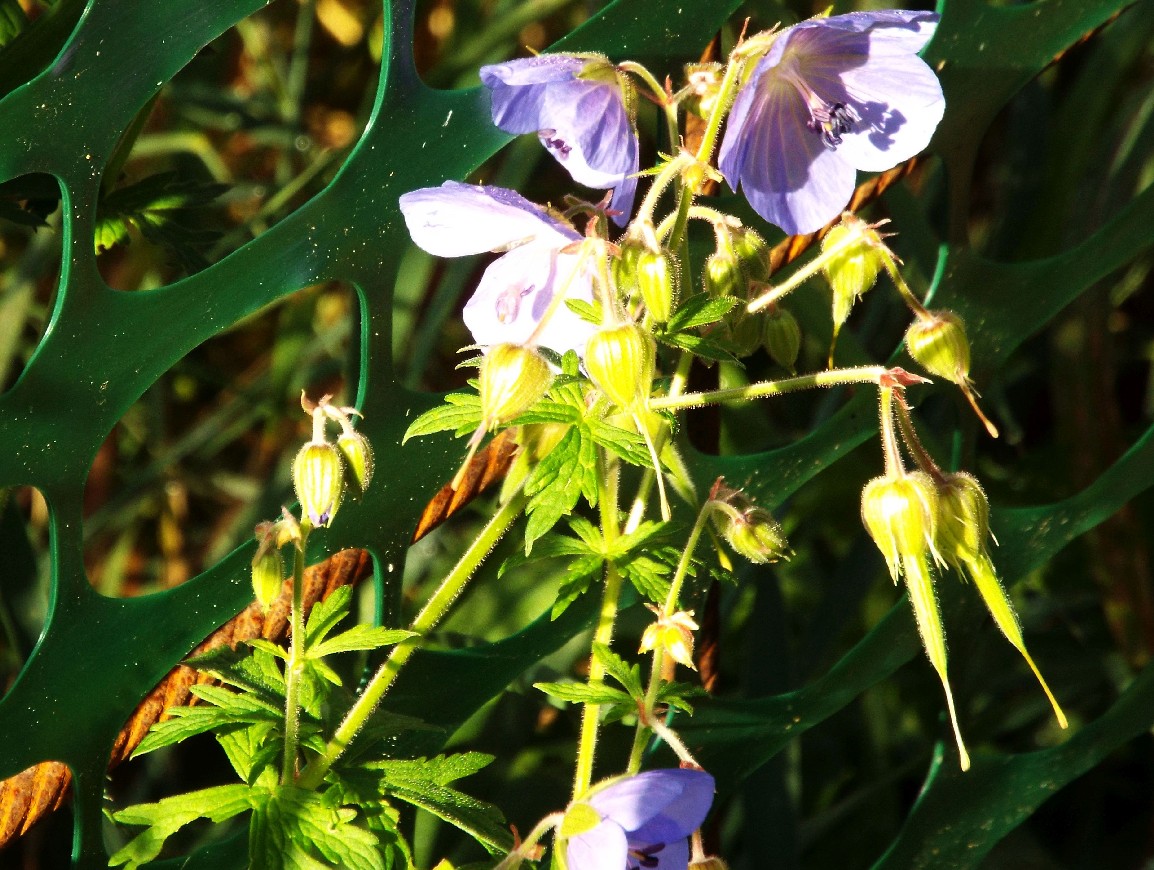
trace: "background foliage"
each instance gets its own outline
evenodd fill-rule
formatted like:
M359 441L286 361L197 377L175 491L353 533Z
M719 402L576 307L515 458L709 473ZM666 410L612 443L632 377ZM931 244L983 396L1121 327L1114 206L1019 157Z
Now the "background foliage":
M468 516L407 554L414 519L460 455L450 442L397 444L409 420L456 382L451 355L465 341L454 315L479 263L436 263L410 250L395 201L403 191L473 174L541 199L560 196L565 182L531 142L506 143L474 83L478 64L551 43L638 59L670 72L702 51L705 36L749 14L757 28L819 12L802 4L622 0L604 7L565 0L408 2L193 0L61 0L50 7L0 1L2 292L0 296L0 486L4 486L2 598L7 691L0 703L0 774L54 758L75 772L75 860L95 867L105 862L104 791L119 805L205 784L216 748L199 745L104 780L110 742L141 696L200 639L248 602L249 529L287 499L285 463L301 433L293 409L299 389L338 391L363 409L381 472L366 500L313 539L316 555L354 545L374 554L377 593L366 614L392 625L471 531ZM978 473L992 496L999 568L1014 590L1031 648L1073 721L1069 736L1056 732L1032 680L967 588L942 584L955 685L976 763L958 774L941 718L940 688L919 653L914 626L856 518L859 487L880 470L872 397L838 393L691 417L685 431L701 483L720 473L780 509L798 556L784 567L749 569L742 588L721 590L718 690L681 729L720 783L713 835L734 867L1138 866L1151 857L1154 608L1148 538L1154 447L1151 443L1149 262L1154 229L1151 14L1122 0L1047 0L1023 4L942 0L943 21L928 54L945 86L948 110L927 165L879 206L901 232L896 247L933 301L967 317L982 391L1006 435L990 443L944 389L921 404L938 454ZM434 726L413 754L458 744L498 754L499 764L469 782L525 830L541 810L563 805L577 711L544 706L528 685L582 666L566 643L586 627L589 609L574 605L555 623L546 618L556 581L536 570L486 577L431 651L415 659L392 704ZM845 360L889 357L903 329L899 306L871 298L839 345ZM801 294L809 365L817 365L828 343L828 299L816 286ZM46 866L67 860L67 818L31 836L26 859ZM415 821L424 860L465 848L423 817ZM208 833L204 867L244 852L222 832Z

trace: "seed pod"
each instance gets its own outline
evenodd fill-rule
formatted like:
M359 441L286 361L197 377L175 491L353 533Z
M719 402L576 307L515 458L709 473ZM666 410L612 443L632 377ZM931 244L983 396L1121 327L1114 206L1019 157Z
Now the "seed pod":
M586 343L585 366L592 380L613 403L623 408L629 408L649 395L654 373L656 347L652 336L637 324L629 323L598 331Z
M942 557L959 571L985 551L986 540L989 534L989 504L981 485L972 475L962 472L948 475L938 490L939 499L935 530L935 545Z
M302 447L294 460L293 471L294 486L304 517L315 527L326 527L331 524L341 502L344 473L344 461L340 451L334 444L309 442Z
M736 258L731 251L720 249L707 258L703 278L705 291L713 297L730 296L745 298L748 283Z
M962 386L967 385L970 368L970 349L963 323L957 315L947 311L932 312L932 319L916 319L906 332L905 340L910 356L929 372Z
M789 557L791 551L780 525L767 510L752 505L741 509L733 507L720 507L714 514L715 526L732 548L738 553L756 564L762 564Z
M872 288L887 258L893 258L876 231L860 220L846 215L840 223L831 229L822 242L822 253L841 248L838 252L831 255L822 268L833 291L833 310L832 317L836 332L845 322L856 299Z
M762 237L751 229L744 227L739 227L731 230L731 235L733 251L741 268L747 279L759 282L765 282L769 276L767 253L768 247Z
M622 299L627 299L639 291L637 273L639 260L642 254L649 251L648 247L642 242L634 238L626 238L620 245L620 253L611 259L610 266L618 293Z
M895 583L901 575L903 560L920 560L933 545L938 501L938 494L930 477L923 472L917 471L899 476L885 476L873 479L865 487L862 498L862 516L865 526L886 560Z
M513 419L528 409L543 396L551 384L553 375L546 360L535 349L515 344L500 344L492 347L485 356L481 366L479 382L482 418L482 427L487 430Z

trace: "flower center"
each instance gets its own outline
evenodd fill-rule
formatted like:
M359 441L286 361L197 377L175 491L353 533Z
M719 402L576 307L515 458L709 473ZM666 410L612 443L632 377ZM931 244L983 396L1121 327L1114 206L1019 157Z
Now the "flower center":
M557 159L563 161L569 154L572 148L562 138L558 137L556 129L546 128L538 131L538 135L543 145L549 150L554 153Z
M659 867L660 862L659 854L665 847L664 842L648 846L643 849L631 849L628 858L627 870L648 870Z
M830 102L819 96L800 74L799 64L787 56L778 66L778 75L796 89L805 103L810 115L810 119L806 126L821 137L826 146L832 150L842 143L843 136L854 131L856 124L862 119L851 105L843 102Z

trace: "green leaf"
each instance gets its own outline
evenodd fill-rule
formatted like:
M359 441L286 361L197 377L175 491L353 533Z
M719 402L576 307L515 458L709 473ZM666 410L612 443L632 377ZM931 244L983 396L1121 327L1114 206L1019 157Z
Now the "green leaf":
M333 590L328 596L315 604L309 614L305 627L305 649L310 649L321 641L349 614L353 589L348 585L342 585Z
M556 699L573 703L622 706L632 709L636 706L632 698L626 693L609 686L574 682L561 683L551 682L533 683L535 688Z
M594 442L630 464L642 467L651 467L652 461L643 437L639 434L596 419L589 419L586 424L591 437Z
M603 317L601 306L597 304L578 299L565 299L565 305L574 313L587 322L600 326L603 321Z
M398 643L416 634L408 630L388 629L383 627L360 624L324 642L311 651L308 655L318 657L340 652L375 649Z
M467 833L483 846L491 854L503 854L512 850L513 842L502 814L497 807L464 794L456 790L430 782L420 782L416 780L406 780L388 784L389 793L397 798L427 811Z
M481 409L479 396L475 393L455 393L444 396L444 404L437 406L422 414L408 427L402 438L402 444L414 438L446 431L454 432L457 437L476 430L481 423Z
M702 358L719 362L741 363L738 359L719 342L708 336L700 336L690 333L682 332L657 335L658 340L673 347L688 351Z
M663 337L722 320L740 301L736 298L727 296L713 297L706 293L698 293L684 299L672 315L666 327L666 333Z
M641 681L639 665L635 664L630 664L604 644L594 643L592 647L592 654L605 670L606 674L621 684L632 698L639 701L643 699L645 691Z
M474 774L489 766L496 758L490 754L478 752L464 752L417 759L392 759L367 763L364 768L378 770L385 774L390 782L399 782L408 780L433 782L440 785L445 785Z
M582 493L583 440L579 426L570 429L554 449L541 460L531 473L523 491L531 498L525 510L528 518L525 535L525 552L530 553L534 542L551 529L562 517L571 513Z
M602 575L605 558L599 555L589 555L572 560L565 568L565 577L559 587L556 599L550 613L550 619L555 620Z
M125 865L131 870L155 858L160 852L167 838L192 821L203 817L218 824L260 804L260 795L244 784L233 784L196 791L174 796L155 803L138 805L113 813L113 818L122 824L147 826L147 830L138 835L109 858L109 866Z
M27 17L18 0L0 0L0 47L5 46L24 30L28 23Z
M251 866L255 868L311 868L347 867L356 870L385 870L385 865L374 834L358 824L358 814L354 809L333 807L318 793L293 787L282 786L276 789L264 803L255 809L250 827L249 852Z

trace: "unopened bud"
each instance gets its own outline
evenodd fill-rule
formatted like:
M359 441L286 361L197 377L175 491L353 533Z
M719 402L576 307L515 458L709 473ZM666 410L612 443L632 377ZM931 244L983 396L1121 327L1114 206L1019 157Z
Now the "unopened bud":
M767 245L763 238L753 230L745 227L731 228L731 235L733 251L746 277L752 281L765 282L769 276L769 272L767 256Z
M768 511L762 508L753 507L724 524L722 531L723 535L732 548L738 553L753 562L759 564L777 561L782 558L788 558L790 552L787 540L780 525Z
M762 315L759 313L749 314L743 305L734 310L725 318L728 329L730 346L737 357L742 358L752 355L762 343L764 329L762 323Z
M634 237L626 237L620 242L618 255L611 258L610 265L615 285L621 297L626 299L633 295L639 290L637 280L637 268L640 256L650 250L645 243Z
M748 283L732 250L719 250L707 258L703 275L705 291L713 297L728 296L745 298Z
M780 306L775 305L766 310L763 326L763 345L772 359L792 373L796 371L796 362L801 348L801 334L800 327L796 319L790 311Z
M251 578L255 598L266 612L280 594L285 576L284 560L279 550L274 547L265 547L261 545L251 565Z
M937 491L931 478L923 472L916 471L896 477L886 476L873 479L865 487L862 498L862 518L867 529L886 560L895 583L902 572L903 560L921 559L933 545L938 502Z
M970 349L963 323L957 315L947 311L932 312L931 319L917 318L906 333L905 340L910 355L927 371L960 385L967 384L970 367Z
M587 340L585 352L585 366L592 380L613 403L623 408L629 408L649 395L654 373L656 347L652 336L637 324L628 323L601 330Z
M945 560L959 570L984 552L986 540L989 534L989 505L988 500L980 484L972 475L962 472L948 475L938 490L939 501L935 532L935 546Z
M345 460L351 473L349 481L355 499L361 497L368 487L374 471L374 457L371 445L364 436L352 429L346 429L338 438L337 445Z
M304 516L315 527L326 527L331 523L340 505L344 475L344 461L340 450L331 443L308 442L304 445L295 457L293 468L293 483Z
M644 250L638 254L635 268L637 285L649 313L655 322L664 324L668 322L676 296L677 267L672 255L664 251Z
M490 348L483 359L480 371L479 388L483 428L489 429L513 419L528 409L544 396L552 381L553 375L546 360L533 348L515 344L499 344Z
M836 330L845 322L856 299L872 288L887 259L894 259L876 229L848 213L843 216L842 221L831 229L822 241L822 252L830 252L829 260L822 267L833 292L833 320Z

